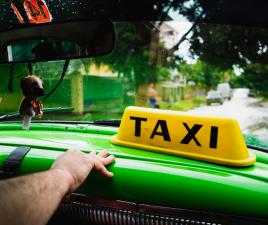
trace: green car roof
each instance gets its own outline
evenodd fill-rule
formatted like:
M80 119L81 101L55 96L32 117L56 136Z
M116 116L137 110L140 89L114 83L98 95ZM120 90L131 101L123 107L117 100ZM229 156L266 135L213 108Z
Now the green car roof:
M200 210L261 218L268 218L268 211L264 209L268 208L268 154L252 150L257 157L257 162L252 166L241 168L234 168L167 155L113 145L111 141L118 128L88 125L38 124L33 124L30 131L21 130L21 124L15 123L5 123L0 125L0 166L10 152L18 146L30 146L31 149L25 157L19 170L19 174L27 174L48 169L55 159L60 154L70 148L76 147L86 152L107 150L116 157L116 161L108 168L115 174L112 179L104 178L95 173L89 176L85 183L79 188L78 193L104 198L166 206Z

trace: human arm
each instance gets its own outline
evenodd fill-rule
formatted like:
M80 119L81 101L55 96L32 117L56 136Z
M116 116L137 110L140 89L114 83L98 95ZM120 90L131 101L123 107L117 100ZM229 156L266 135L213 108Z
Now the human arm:
M76 150L69 150L58 158L54 163L51 168L47 171L33 174L16 178L8 179L0 182L0 225L8 224L13 225L17 224L24 225L42 225L46 224L55 211L65 195L72 192L80 186L93 169L97 170L106 177L110 177L113 175L104 167L114 161L114 157L104 151L97 155L94 153L87 154Z

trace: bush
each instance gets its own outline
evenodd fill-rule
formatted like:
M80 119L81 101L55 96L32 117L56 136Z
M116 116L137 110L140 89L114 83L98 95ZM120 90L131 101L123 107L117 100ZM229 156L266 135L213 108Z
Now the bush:
M160 103L160 107L161 109L165 109L181 111L187 111L191 109L196 108L206 103L205 97L199 97L195 99L194 99L183 100L170 104L166 102L162 102Z

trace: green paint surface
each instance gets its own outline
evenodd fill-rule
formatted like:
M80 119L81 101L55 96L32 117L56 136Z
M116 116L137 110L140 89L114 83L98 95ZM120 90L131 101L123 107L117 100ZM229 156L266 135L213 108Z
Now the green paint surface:
M30 146L31 149L22 163L19 173L26 174L49 169L55 158L70 148L78 148L85 152L107 150L116 157L116 161L108 168L115 174L112 179L103 178L98 174L93 172L77 192L92 196L110 199L116 199L141 203L193 209L249 216L254 216L262 218L268 218L268 154L252 150L257 156L257 162L252 166L244 168L233 168L167 155L113 145L111 141L112 136L117 133L117 128L88 125L45 124L47 123L33 124L30 131L21 130L21 124L13 123L1 123L0 128L0 166L9 153L18 146Z

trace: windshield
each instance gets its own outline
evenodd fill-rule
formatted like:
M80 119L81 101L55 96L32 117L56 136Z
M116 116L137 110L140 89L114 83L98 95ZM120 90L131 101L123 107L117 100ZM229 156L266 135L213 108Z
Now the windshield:
M188 112L195 115L229 117L237 119L244 134L259 138L263 146L268 146L268 63L268 29L254 24L236 23L213 23L209 20L208 13L204 13L199 1L184 1L184 4L174 7L162 7L166 14L165 19L152 20L152 18L132 21L114 21L117 37L115 50L110 55L93 58L71 60L64 79L54 93L45 100L41 96L40 98L45 108L58 108L58 110L45 112L40 120L37 116L34 120L87 121L103 119L120 119L125 108L132 105ZM29 74L29 66L25 64L17 64L12 67L7 65L0 65L0 115L17 111L22 98L20 83L21 78ZM64 65L63 61L33 63L31 73L42 78L47 93L55 87L61 76ZM19 22L11 8L4 13L12 14L10 23L14 24ZM7 24L6 17L1 17L3 24ZM52 1L47 1L49 6Z

